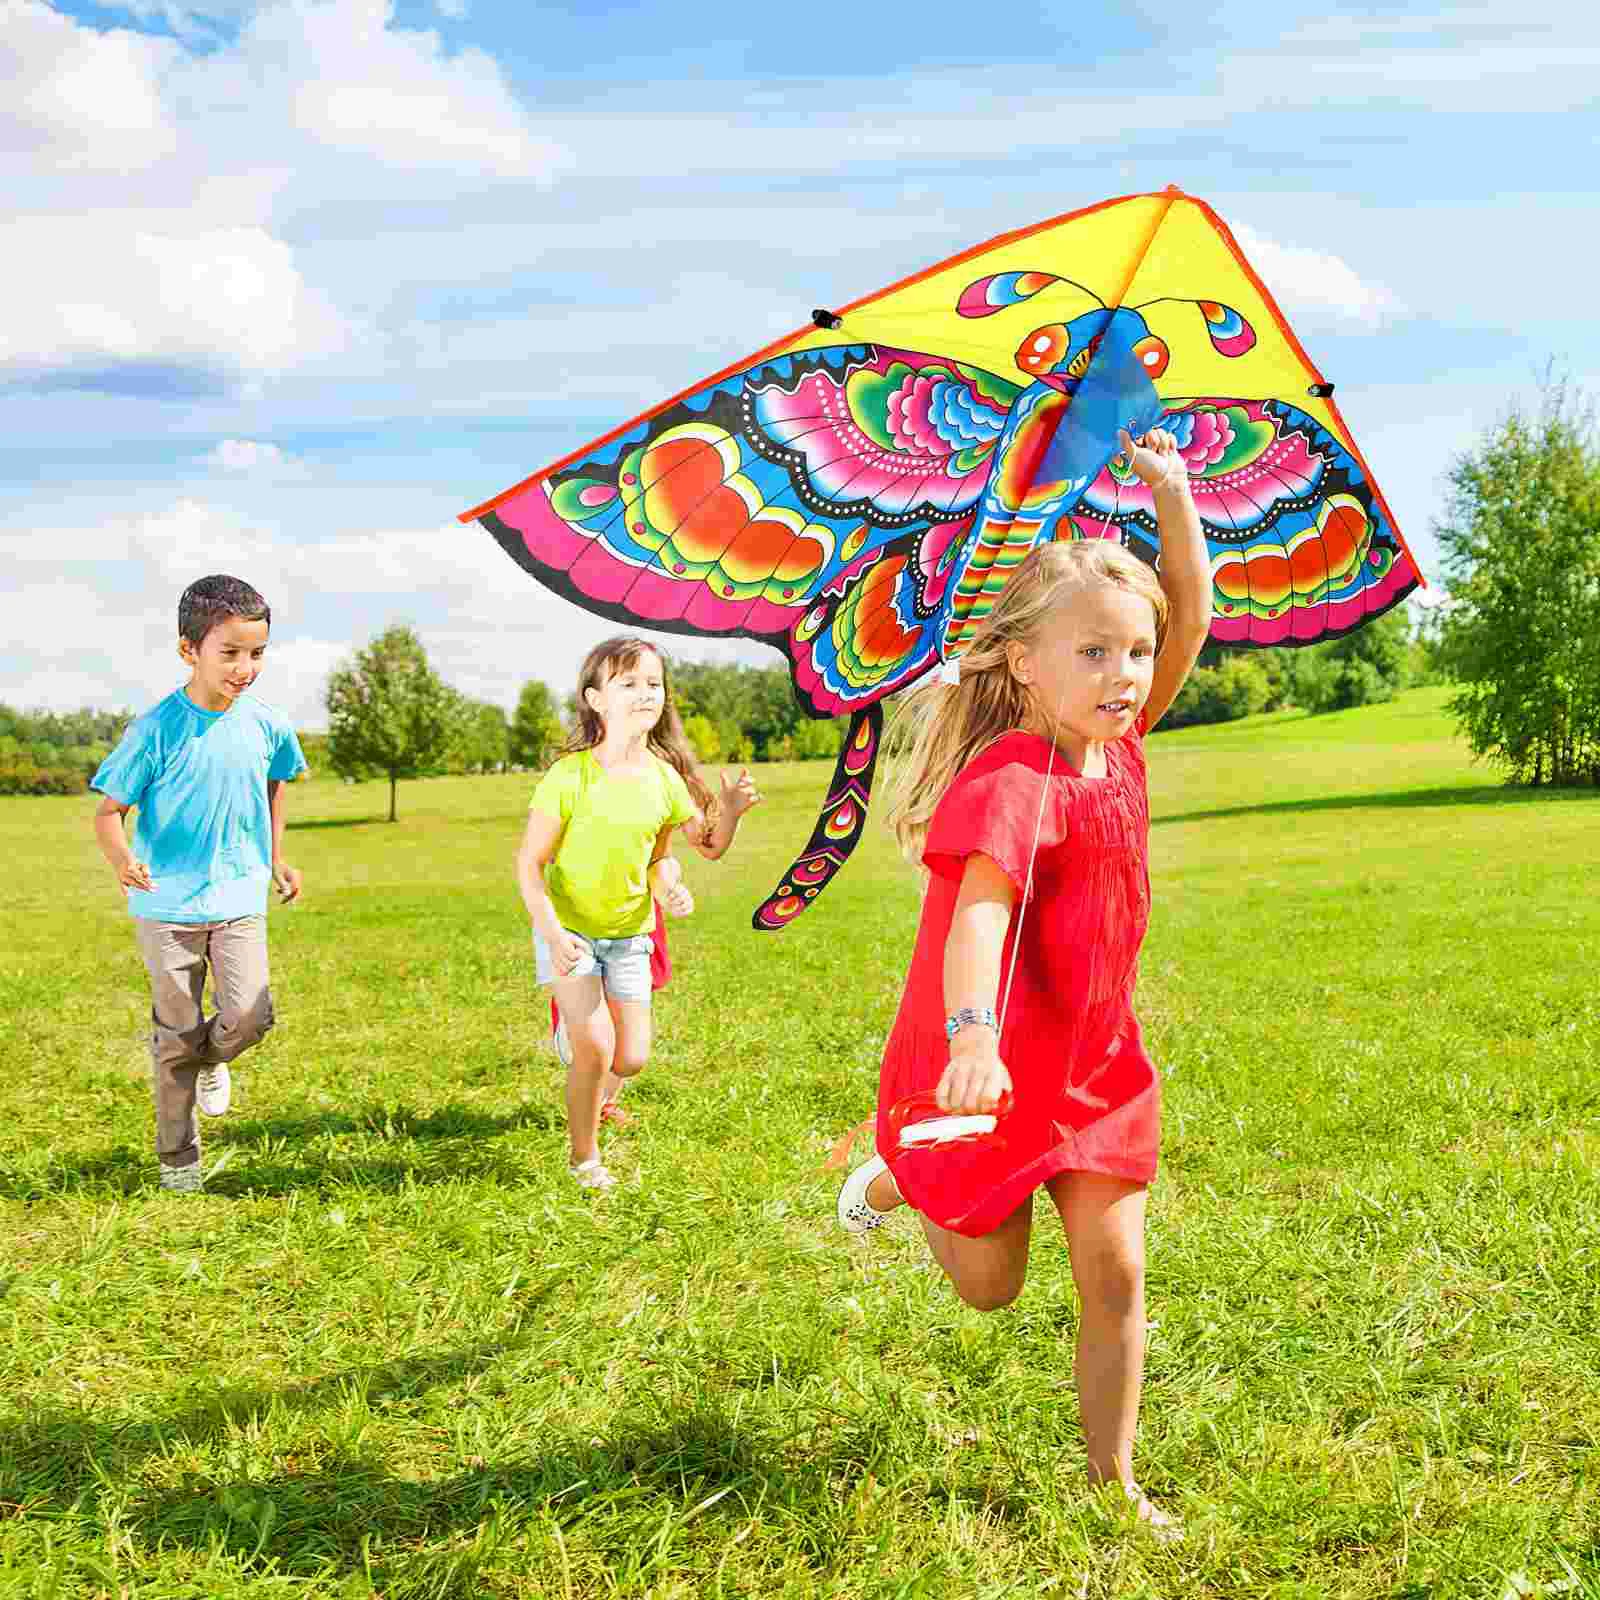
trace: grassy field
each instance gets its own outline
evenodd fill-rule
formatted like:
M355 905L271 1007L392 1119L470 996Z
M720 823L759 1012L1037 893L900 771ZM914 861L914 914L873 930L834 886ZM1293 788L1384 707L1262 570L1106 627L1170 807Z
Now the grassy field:
M400 823L384 825L385 788L316 782L295 791L291 858L307 872L305 903L271 918L279 1029L240 1066L235 1112L207 1126L208 1195L194 1200L156 1191L146 1073L143 972L81 800L0 801L0 857L9 862L0 994L0 1596L789 1597L1600 1597L1600 1002L1600 795L1508 794L1452 740L1439 691L1416 691L1389 706L1316 719L1286 713L1152 740L1154 916L1140 1001L1167 1090L1166 1152L1150 1210L1150 1369L1139 1455L1142 1481L1189 1526L1170 1549L1120 1528L1084 1490L1069 1357L1076 1308L1060 1239L1042 1232L1024 1298L1000 1315L967 1312L932 1272L908 1218L857 1244L835 1233L825 1146L867 1110L918 908L915 883L878 827L819 905L781 936L752 935L747 917L809 831L826 766L761 769L769 797L724 865L689 864L701 909L675 935L676 981L658 1000L660 1046L606 1155L624 1186L596 1199L566 1179L557 1066L547 1049L511 867L526 779L446 779L402 785Z

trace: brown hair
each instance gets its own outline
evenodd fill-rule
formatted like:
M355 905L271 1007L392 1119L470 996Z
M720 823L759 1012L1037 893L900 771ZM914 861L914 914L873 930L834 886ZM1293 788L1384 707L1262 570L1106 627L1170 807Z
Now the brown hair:
M633 667L645 653L661 661L664 696L662 713L647 737L647 746L654 755L670 764L680 774L709 826L715 816L717 798L702 777L678 710L671 685L669 659L657 645L635 636L615 636L596 645L585 658L578 677L575 724L559 754L573 754L597 746L605 736L602 718L588 705L585 690L597 689L617 673Z
M899 707L887 740L896 767L889 788L886 818L907 858L918 863L931 818L946 789L960 770L1002 736L1027 724L1030 710L1029 689L1012 675L1008 644L1031 645L1066 593L1105 585L1120 587L1149 600L1155 613L1157 653L1164 643L1170 607L1153 569L1112 540L1091 539L1047 543L1036 548L1019 564L961 658L959 683L952 685L938 676L916 687Z
M270 607L260 593L247 583L232 576L217 574L195 580L181 594L178 607L179 637L198 647L213 628L230 618L271 621Z

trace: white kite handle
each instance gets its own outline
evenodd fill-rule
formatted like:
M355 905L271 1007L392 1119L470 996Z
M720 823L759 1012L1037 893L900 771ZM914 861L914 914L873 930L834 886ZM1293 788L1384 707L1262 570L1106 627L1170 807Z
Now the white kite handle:
M934 1144L991 1133L998 1122L993 1114L972 1114L937 1117L909 1124L900 1131L900 1143L902 1147L924 1144Z

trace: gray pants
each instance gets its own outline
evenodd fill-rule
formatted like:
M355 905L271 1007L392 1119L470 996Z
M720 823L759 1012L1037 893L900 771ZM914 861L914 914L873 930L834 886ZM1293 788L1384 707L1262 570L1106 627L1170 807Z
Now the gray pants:
M267 954L265 914L214 923L193 924L134 919L137 939L152 985L152 1085L156 1116L156 1151L162 1164L182 1168L200 1160L199 1120L196 1105L196 1078L199 1068L229 1062L264 1036L274 1023ZM203 1012L203 993L209 964L217 1011L208 1019Z

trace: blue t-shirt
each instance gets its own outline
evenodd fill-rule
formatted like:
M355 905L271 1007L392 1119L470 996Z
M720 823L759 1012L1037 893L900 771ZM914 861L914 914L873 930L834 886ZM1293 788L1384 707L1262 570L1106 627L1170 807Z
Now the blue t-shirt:
M155 890L128 892L129 910L135 917L170 922L212 922L265 913L271 877L271 831L267 781L293 779L307 766L291 724L280 713L247 691L226 712L203 711L180 688L135 720L96 773L90 786L125 806L138 807L133 851L148 867Z

